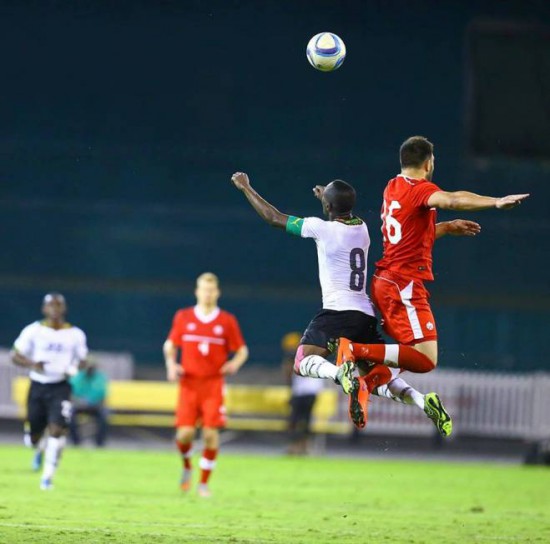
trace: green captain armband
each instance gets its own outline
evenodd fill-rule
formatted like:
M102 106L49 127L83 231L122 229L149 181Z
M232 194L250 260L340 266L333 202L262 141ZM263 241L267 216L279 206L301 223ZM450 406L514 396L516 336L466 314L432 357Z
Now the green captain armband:
M302 228L304 222L303 218L293 216L289 216L286 226L286 232L293 235L297 236L301 236Z

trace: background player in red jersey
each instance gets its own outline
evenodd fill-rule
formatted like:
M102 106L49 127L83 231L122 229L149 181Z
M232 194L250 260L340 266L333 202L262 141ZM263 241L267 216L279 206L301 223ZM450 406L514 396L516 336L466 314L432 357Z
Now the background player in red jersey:
M209 496L208 480L214 467L219 445L219 428L225 425L225 411L223 403L224 376L236 374L248 357L248 349L244 341L236 318L231 314L219 308L217 304L221 294L217 276L211 273L204 273L198 277L195 292L197 306L179 310L174 316L172 328L163 347L168 381L180 381L179 397L176 413L176 443L183 459L183 470L180 484L182 491L189 491L192 477L191 451L197 425L202 425L204 449L200 462L201 473L198 491L201 496ZM177 350L181 350L181 365L177 361Z
M428 357L436 366L438 353L436 324L429 303L429 295L423 281L432 281L432 250L435 239L448 234L472 236L480 232L480 226L474 222L462 220L436 223L436 209L475 211L490 209L509 209L519 205L529 194L511 195L499 198L482 196L465 191L447 192L432 182L435 161L432 143L419 135L407 139L400 147L401 174L389 181L384 191L382 208L383 258L377 262L371 288L371 297L382 317L383 330L400 344L410 345ZM447 433L445 427L444 409L438 396L433 393L425 397L427 405L423 406L425 396L418 394L418 405L428 413L432 411L439 416L441 434L450 434L450 419ZM390 392L396 396L413 389L398 378L388 385ZM354 357L368 359L369 347L354 345Z

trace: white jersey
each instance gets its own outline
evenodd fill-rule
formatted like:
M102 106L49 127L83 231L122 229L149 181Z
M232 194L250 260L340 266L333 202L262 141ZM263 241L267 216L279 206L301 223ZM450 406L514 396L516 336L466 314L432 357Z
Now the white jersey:
M29 374L31 380L42 383L59 383L76 372L80 361L86 359L88 351L85 333L80 329L67 323L60 329L54 329L38 321L24 328L14 344L14 348L23 355L35 362L44 362L44 372L39 372L32 369Z
M367 263L370 238L367 226L361 219L354 218L346 222L340 221L327 221L314 217L302 218L290 217L287 224L287 232L299 235L304 238L312 238L316 241L318 255L319 277L322 291L323 309L340 311L353 310L360 311L368 315L375 316L374 309L367 292Z

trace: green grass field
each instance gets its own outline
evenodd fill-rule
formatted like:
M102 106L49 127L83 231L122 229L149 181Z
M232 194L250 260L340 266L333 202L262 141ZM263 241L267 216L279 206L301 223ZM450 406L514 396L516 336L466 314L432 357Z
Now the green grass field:
M394 543L550 542L550 469L496 465L304 458L262 457L246 455L222 455L212 479L213 498L201 500L193 494L184 497L178 490L179 462L175 453L161 452L67 450L55 482L56 488L49 492L39 491L39 476L29 470L31 452L22 447L0 447L0 543L5 544L42 543L170 543L174 542L213 543L358 543L371 542Z

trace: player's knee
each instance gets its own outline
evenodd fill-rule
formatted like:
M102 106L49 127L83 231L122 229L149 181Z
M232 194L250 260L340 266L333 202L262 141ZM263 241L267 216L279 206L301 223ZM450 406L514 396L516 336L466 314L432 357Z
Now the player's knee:
M65 435L67 430L63 427L59 425L55 424L50 424L48 428L48 432L51 437L55 438L59 438Z
M435 369L435 368L437 365L437 353L434 354L430 353L425 353L426 356L432 366L431 370Z
M194 427L178 427L176 431L176 440L184 444L192 442L194 438L196 432Z
M203 436L204 442L206 447L210 449L217 449L219 440L219 431L214 428L203 428Z
M429 359L434 369L437 365L438 361L438 347L436 341L427 341L411 346L415 349L421 353Z
M300 365L305 356L304 346L303 345L299 345L297 349L294 361L293 369L295 374L300 375Z

